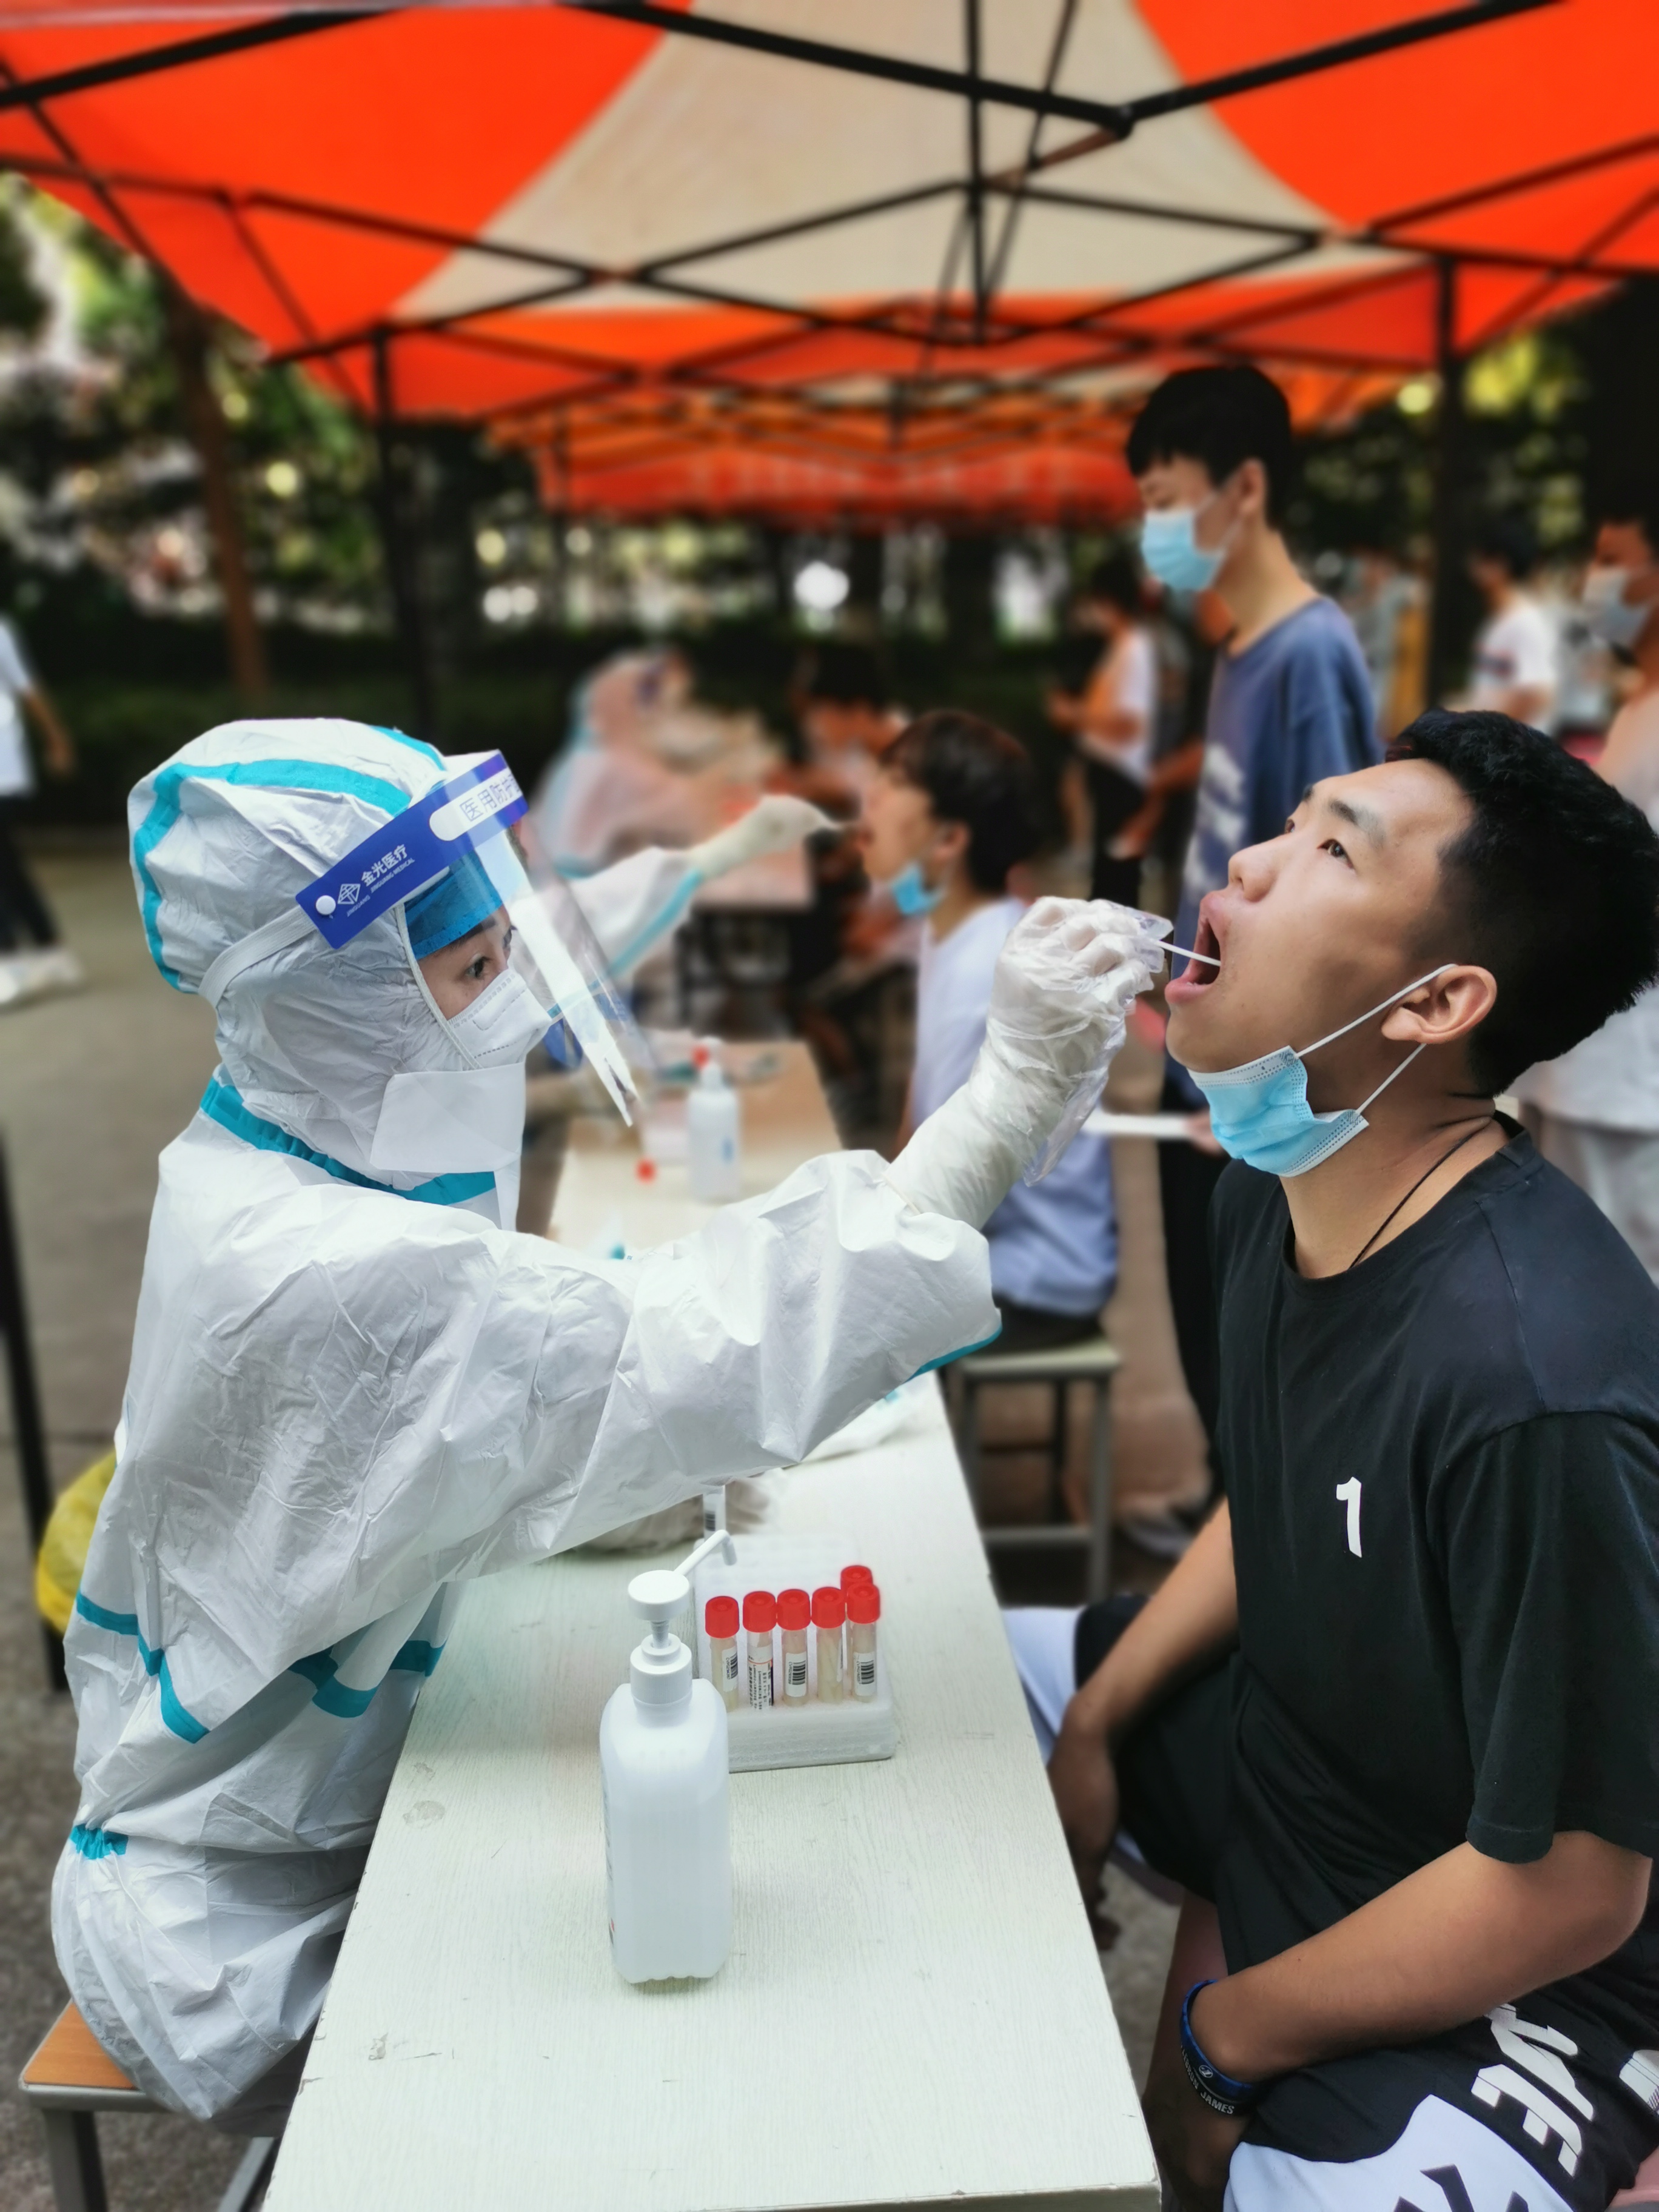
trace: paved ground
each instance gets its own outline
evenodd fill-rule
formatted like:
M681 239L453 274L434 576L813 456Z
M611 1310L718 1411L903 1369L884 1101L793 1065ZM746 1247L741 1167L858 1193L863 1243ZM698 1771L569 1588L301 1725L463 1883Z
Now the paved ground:
M90 976L85 994L0 1015L0 1131L6 1141L55 1477L61 1483L109 1448L126 1369L159 1147L185 1123L214 1063L210 1018L201 1004L168 991L149 963L119 845L46 861L39 872ZM63 2000L46 1925L51 1872L74 1814L73 1718L67 1700L46 1694L14 1462L0 1445L0 2205L7 2212L49 2212L51 2200L36 2121L13 2090L18 2068ZM186 2122L136 2115L101 2121L112 2212L209 2212L239 2157L238 2147ZM0 1389L0 1435L9 1440L9 1408Z
M0 1117L18 1215L55 1480L61 1484L106 1449L118 1412L159 1149L185 1123L214 1062L207 1010L163 987L145 953L122 851L116 843L46 856L39 873L90 977L83 994L0 1015ZM46 1689L3 1392L0 1390L0 2206L3 2212L48 2212L51 2202L35 2121L11 2088L22 2060L63 2000L46 1927L50 1875L74 1812L72 1713ZM1196 1425L1178 1380L1162 1287L1156 1184L1149 1146L1119 1147L1124 1276L1110 1326L1127 1358L1115 1406L1120 1495L1188 1494L1202 1480ZM207 2212L230 2176L238 2148L186 2122L143 2117L102 2121L113 2212ZM1124 1932L1104 1963L1132 2059L1141 2072L1165 1968L1174 1915L1116 1880L1109 1902ZM1115 1097L1138 1106L1156 1086L1156 1062L1131 1050L1115 1073ZM1018 1510L1018 1484L1042 1480L1037 1458L1012 1464L1008 1508ZM1119 1579L1146 1584L1156 1571L1122 1546ZM1066 1570L1018 1593L1026 1600L1066 1596ZM1012 1395L1000 1419L1007 1429L1044 1412Z

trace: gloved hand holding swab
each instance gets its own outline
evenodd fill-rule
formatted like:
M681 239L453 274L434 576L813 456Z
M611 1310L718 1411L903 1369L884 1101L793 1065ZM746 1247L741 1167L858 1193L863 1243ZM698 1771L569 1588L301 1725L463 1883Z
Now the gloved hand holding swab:
M1012 930L996 968L983 1044L966 1084L922 1125L888 1172L888 1180L917 1206L981 1226L1020 1176L1033 1182L1051 1168L1098 1101L1111 1060L1123 1041L1127 1007L1152 982L1169 920L1110 902L1039 900Z

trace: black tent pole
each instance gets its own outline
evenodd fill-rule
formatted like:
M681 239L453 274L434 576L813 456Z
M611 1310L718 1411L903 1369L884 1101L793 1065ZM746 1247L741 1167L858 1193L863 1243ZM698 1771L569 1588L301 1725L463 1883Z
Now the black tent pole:
M31 1562L38 1555L53 1501L23 1290L21 1255L12 1208L3 1142L0 1142L0 1333L5 1343L15 1440L29 1534ZM62 1641L48 1622L40 1622L46 1649L49 1686L56 1691L67 1688Z
M1441 702L1450 687L1459 648L1460 583L1465 539L1463 523L1465 423L1462 390L1463 361L1457 346L1457 262L1449 256L1437 262L1437 355L1439 384L1433 494L1433 589L1428 678L1429 703Z
M436 732L434 685L420 569L419 486L412 482L410 459L398 447L388 333L377 330L373 344L379 497L377 502L387 576L406 669L415 698L415 735L433 742Z

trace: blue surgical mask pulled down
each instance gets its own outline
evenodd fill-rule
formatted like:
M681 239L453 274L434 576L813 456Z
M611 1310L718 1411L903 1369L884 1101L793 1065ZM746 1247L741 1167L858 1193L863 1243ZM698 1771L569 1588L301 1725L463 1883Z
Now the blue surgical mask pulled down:
M919 861L912 860L895 877L889 881L887 887L901 915L910 918L925 915L937 908L945 896L945 885L930 889L925 883Z
M1299 1053L1288 1046L1230 1069L1207 1073L1188 1071L1210 1104L1212 1133L1226 1154L1262 1171L1281 1177L1294 1177L1317 1167L1368 1127L1365 1111L1425 1048L1419 1044L1358 1107L1318 1114L1308 1103L1306 1057L1385 1012L1454 963L1444 963Z
M1149 511L1142 519L1140 538L1141 556L1148 571L1171 591L1197 592L1207 589L1214 581L1226 557L1231 539L1214 550L1201 549L1195 541L1195 525L1200 507L1174 507Z

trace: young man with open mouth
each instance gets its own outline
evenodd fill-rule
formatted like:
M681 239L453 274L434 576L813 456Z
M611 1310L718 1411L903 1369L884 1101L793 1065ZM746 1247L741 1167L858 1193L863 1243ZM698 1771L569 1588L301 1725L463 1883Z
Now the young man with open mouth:
M1492 1103L1524 1066L1562 1052L1635 997L1659 969L1659 840L1637 807L1539 734L1498 714L1431 713L1397 738L1385 764L1312 786L1280 836L1241 852L1203 906L1191 964L1170 986L1169 1044L1204 1091L1231 1165L1212 1209L1220 1325L1222 1504L1153 1599L1007 1618L1085 1896L1115 1835L1188 1893L1146 2104L1161 2160L1188 2212L1601 2212L1659 2141L1659 1914L1648 1903L1659 1824L1659 1292L1610 1224Z

